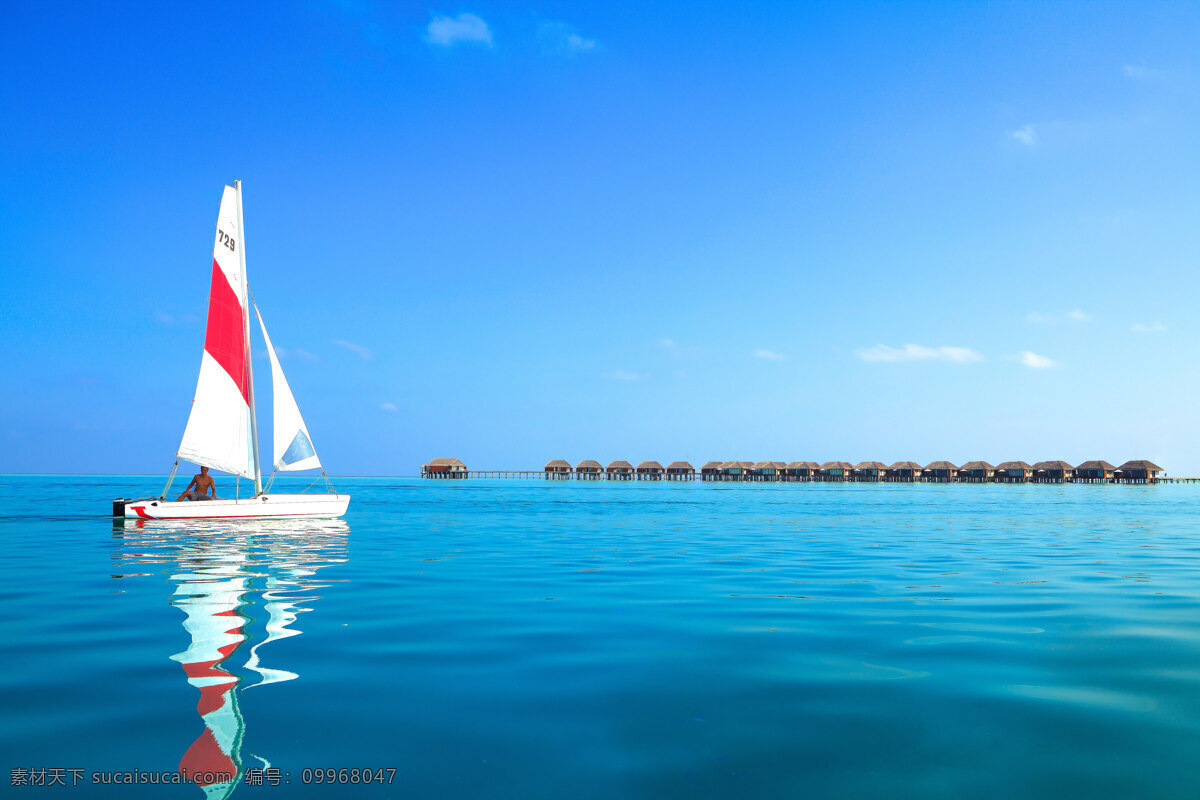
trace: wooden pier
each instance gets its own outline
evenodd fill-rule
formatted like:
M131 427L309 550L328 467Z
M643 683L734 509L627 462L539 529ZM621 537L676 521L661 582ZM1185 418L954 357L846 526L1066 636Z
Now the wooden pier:
M432 479L587 480L702 482L798 482L1013 483L1062 484L1066 483L1153 484L1200 483L1200 477L1168 476L1154 463L1143 460L1127 461L1118 468L1105 461L1087 461L1074 468L1066 461L1023 462L1010 460L995 467L985 461L972 461L958 467L948 461L935 461L923 467L912 461L896 462L889 466L873 461L858 462L830 461L820 464L804 461L709 461L698 471L687 461L675 461L665 468L658 461L643 461L635 468L629 461L614 461L604 468L596 461L581 461L574 468L566 460L552 460L541 470L471 470L459 459L437 458L422 466L421 477Z

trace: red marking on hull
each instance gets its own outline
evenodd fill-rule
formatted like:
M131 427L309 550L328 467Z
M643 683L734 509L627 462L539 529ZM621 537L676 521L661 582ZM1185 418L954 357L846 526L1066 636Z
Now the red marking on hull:
M238 387L244 398L249 405L244 317L242 305L214 256L205 342L204 348L230 376Z
M158 516L154 517L146 515L139 506L134 508L144 519L165 521L168 520L189 520L212 519L247 519L284 518L304 516L310 516L312 515L302 513L296 514L252 515L231 515L197 516L178 517L168 516Z

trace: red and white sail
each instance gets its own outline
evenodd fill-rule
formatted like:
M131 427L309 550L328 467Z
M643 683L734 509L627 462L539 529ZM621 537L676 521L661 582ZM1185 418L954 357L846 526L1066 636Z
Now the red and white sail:
M283 371L256 304L255 309L271 363L273 395L273 461L275 469L281 471L295 471L319 468L321 465L299 409Z
M217 223L205 343L198 382L191 412L178 453L182 459L233 474L253 478L254 468L251 450L251 383L249 357L247 288L242 256L239 251L243 246L237 189L225 185Z

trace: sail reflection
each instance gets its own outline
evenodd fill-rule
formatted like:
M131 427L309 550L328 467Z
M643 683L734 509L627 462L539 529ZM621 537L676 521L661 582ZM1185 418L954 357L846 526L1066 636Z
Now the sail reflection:
M246 723L239 709L239 692L300 677L294 672L264 663L264 648L275 642L303 633L296 623L320 596L313 593L335 581L317 579L319 569L347 561L349 526L341 520L183 521L139 521L114 533L114 538L123 545L114 554L121 568L112 577L123 578L167 572L175 586L170 602L184 613L183 626L191 639L187 649L170 657L180 663L188 682L200 692L197 710L205 728L182 756L179 768L211 798L230 797L246 770L242 754ZM272 650L268 648L265 657L269 661Z

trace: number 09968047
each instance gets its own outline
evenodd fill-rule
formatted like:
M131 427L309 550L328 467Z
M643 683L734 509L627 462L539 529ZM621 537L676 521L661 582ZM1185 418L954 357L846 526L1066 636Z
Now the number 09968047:
M305 784L362 784L381 783L390 784L394 781L396 768L380 768L376 769L366 768L305 768L301 774L301 781Z

